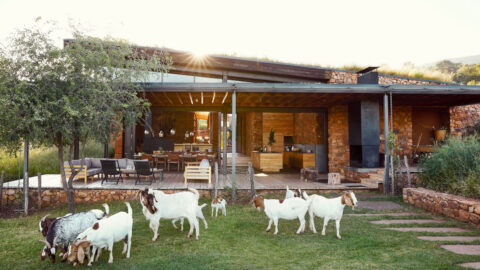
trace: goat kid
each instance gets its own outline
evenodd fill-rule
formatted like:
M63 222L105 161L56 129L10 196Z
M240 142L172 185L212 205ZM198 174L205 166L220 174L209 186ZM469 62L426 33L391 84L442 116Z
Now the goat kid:
M322 233L322 235L325 235L326 226L331 219L335 220L336 224L336 237L341 240L340 231L340 222L342 218L343 214L344 207L347 205L352 207L353 210L357 204L357 200L354 193L349 191L339 197L333 198L326 198L322 196L314 194L309 196L304 191L303 195L306 200L311 200L311 203L309 207L309 216L310 220L309 227L314 233L317 233L315 226L314 221L315 216L322 217L324 218Z
M226 216L226 205L227 203L225 199L223 199L219 194L217 197L212 200L211 207L212 209L211 216L213 216L214 208L215 210L215 216L218 216L218 210L221 209L224 216Z
M291 198L294 197L301 197L302 191L299 187L298 189L294 191L290 190L288 186L286 186L286 192L285 199Z
M190 229L187 237L189 238L192 236L194 227L196 232L196 238L198 241L199 235L199 223L197 217L197 213L199 194L196 189L188 188L189 191L180 192L171 194L167 194L158 190L146 189L140 192L140 202L145 209L143 212L147 220L149 220L149 226L154 234L152 241L155 241L158 237L158 229L161 218L168 219L187 218L190 225Z
M70 242L74 241L79 234L99 220L103 219L109 212L109 208L107 204L103 204L105 211L97 209L93 209L89 211L86 211L73 214L68 214L64 217L56 218L50 225L46 233L46 240L38 240L45 244L45 245L41 253L41 259L44 260L48 256L51 262L54 263L56 259L56 254L57 248L62 247L62 251L60 256L64 262L67 258L67 249Z
M110 251L108 263L113 263L113 244L122 240L124 241L124 246L122 254L126 254L126 258L130 258L130 253L132 233L132 228L133 222L131 205L126 201L127 212L120 212L97 222L94 225L78 235L77 239L69 246L68 257L68 262L76 265L77 262L83 264L85 257L85 250L86 252L91 245L92 249L92 254L96 253L97 249L105 248ZM91 255L88 266L91 266L95 257ZM98 252L96 260L100 256L100 252Z
M200 206L197 207L196 215L199 220L200 218L203 222L206 230L207 228L208 230L208 223L207 223L202 210L207 204L205 203ZM178 229L175 223L179 220L180 220L181 228L180 230L183 231L184 218L178 218L172 220L172 224L175 229Z
M266 232L270 231L273 222L275 226L275 236L278 232L278 220L281 219L291 220L299 218L300 225L296 233L299 234L305 231L305 215L308 210L309 202L301 198L294 197L282 201L275 199L265 199L261 196L255 195L253 199L253 203L255 208L259 210L263 210L269 219L269 223Z

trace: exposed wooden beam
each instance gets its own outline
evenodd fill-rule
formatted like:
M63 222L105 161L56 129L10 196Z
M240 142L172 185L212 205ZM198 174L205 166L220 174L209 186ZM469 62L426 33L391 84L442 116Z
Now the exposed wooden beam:
M192 106L194 104L192 96L190 92L189 93L188 92L189 96Z
M179 93L177 92L176 91L176 95L181 105L182 104L183 106L183 102L181 98L180 97Z
M227 98L228 94L228 92L225 92L225 95L222 101L222 104L224 104Z
M169 102L170 104L174 105L173 101L170 99L166 93L167 92L163 92L163 93L165 97Z
M215 96L216 92L214 90L213 93L212 102L211 103L213 104L215 100Z

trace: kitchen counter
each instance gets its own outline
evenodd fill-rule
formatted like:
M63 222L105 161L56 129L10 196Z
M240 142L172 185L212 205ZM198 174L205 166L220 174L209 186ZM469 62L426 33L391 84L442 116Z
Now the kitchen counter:
M284 152L283 155L283 165L288 168L300 169L305 168L310 166L315 167L315 153L292 152Z
M256 151L252 151L251 156L252 166L256 169L261 170L265 172L276 172L281 171L279 170L283 168L283 154L278 152L276 153L260 152Z
M196 147L199 149L197 150L203 152L205 151L212 148L212 144L194 143L182 143L180 144L174 144L174 151L177 152L181 152L185 150L189 150L193 151L193 148Z

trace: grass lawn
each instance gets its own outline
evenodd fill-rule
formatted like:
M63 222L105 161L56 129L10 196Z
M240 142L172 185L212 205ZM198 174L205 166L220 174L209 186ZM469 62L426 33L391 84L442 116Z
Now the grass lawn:
M208 230L204 230L202 222L199 241L187 239L188 222L186 220L186 231L175 230L167 220L162 221L159 230L159 239L155 242L150 241L153 235L141 211L141 207L138 201L131 202L134 213L133 241L130 260L120 255L124 243L117 243L114 247L114 264L108 265L108 253L104 252L99 261L92 266L99 269L357 269L464 269L454 265L465 262L480 261L480 256L462 256L444 250L435 242L418 240L415 235L436 235L425 233L406 233L380 229L385 226L371 224L369 221L383 219L379 217L358 217L344 216L341 225L342 240L335 239L334 222L330 222L326 236L315 235L309 231L300 235L295 234L299 224L297 220L293 221L279 220L279 236L263 232L269 223L265 214L254 209L249 205L227 205L227 217L210 218L210 205L203 209L209 225ZM73 266L58 262L52 265L48 260L40 261L40 252L43 244L36 240L43 238L38 231L38 221L47 211L25 218L0 220L0 269L65 269ZM118 202L109 203L112 213L126 210L125 204ZM47 212L57 216L66 213L66 206ZM99 205L77 205L77 209L103 208ZM465 224L449 220L447 224L451 226L470 227ZM478 235L479 231L474 229L472 233L464 233L460 235ZM316 219L317 230L321 230L321 219ZM406 205L404 211L419 211ZM352 213L351 208L345 208L345 213ZM364 210L356 211L356 213L373 212ZM419 216L429 216L420 211ZM391 199L399 203L399 197ZM364 200L376 200L375 197ZM85 264L78 268L87 268Z

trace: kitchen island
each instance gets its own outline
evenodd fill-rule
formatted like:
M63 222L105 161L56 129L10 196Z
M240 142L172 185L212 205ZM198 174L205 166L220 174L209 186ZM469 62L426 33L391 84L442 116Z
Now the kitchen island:
M286 168L300 169L305 168L311 166L311 167L315 167L315 153L293 152L284 152L283 155L283 163Z
M279 172L283 167L283 154L278 152L276 153L260 152L256 151L252 151L251 156L252 166L256 169L266 172Z

